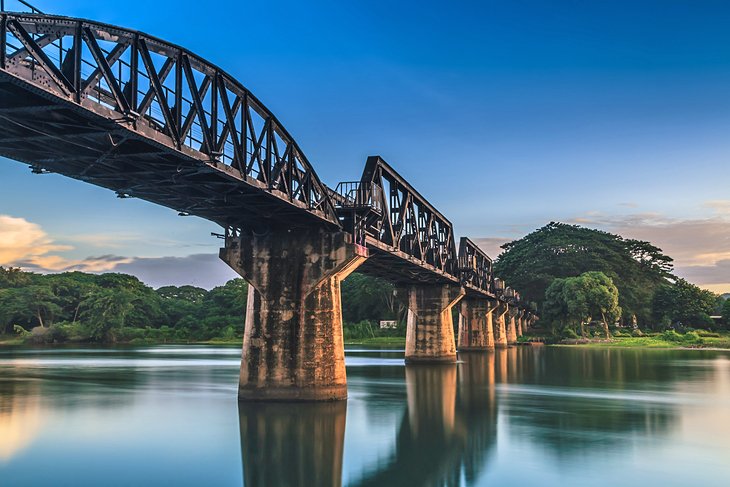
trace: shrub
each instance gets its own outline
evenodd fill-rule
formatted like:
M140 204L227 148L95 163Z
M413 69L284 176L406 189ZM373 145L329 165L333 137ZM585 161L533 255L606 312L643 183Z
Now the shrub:
M676 343L679 343L683 342L683 336L675 331L676 330L667 330L660 335L660 336L663 340Z
M645 334L641 330L637 328L632 331L631 334L632 337L643 337L644 335Z
M721 336L719 333L702 330L698 330L697 333L700 337L715 338L720 338Z
M687 345L696 345L704 343L704 341L696 331L692 331L688 332L684 335L680 334L673 330L667 330L660 335L661 339L671 342L676 343Z
M343 330L344 338L346 339L350 339L375 338L375 329L372 323L368 321L364 320L358 323L345 325Z
M576 339L580 338L578 334L571 328L567 328L563 330L562 334L562 338L567 339Z
M696 331L692 331L687 333L683 336L683 342L686 344L692 344L692 345L705 343L704 342L704 340L699 335Z
M15 334L22 338L27 338L31 336L31 332L28 331L20 325L13 325L13 330Z

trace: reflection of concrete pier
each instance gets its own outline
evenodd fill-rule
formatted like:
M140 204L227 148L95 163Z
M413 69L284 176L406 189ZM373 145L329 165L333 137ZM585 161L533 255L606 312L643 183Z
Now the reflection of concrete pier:
M496 404L494 400L495 355L490 353L460 355L461 362L457 365L410 366L406 368L408 410L401 423L395 449L387 462L365 475L363 479L354 485L367 486L429 486L458 485L462 470L469 480L477 478L486 463L486 457L496 442Z
M239 416L244 483L245 487L256 487L341 486L342 476L346 406L345 402L303 403L294 407L290 404L239 403Z

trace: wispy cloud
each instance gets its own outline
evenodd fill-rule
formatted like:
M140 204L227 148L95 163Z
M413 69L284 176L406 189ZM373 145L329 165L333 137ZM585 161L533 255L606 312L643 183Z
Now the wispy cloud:
M598 214L582 215L568 220L568 222L601 229L619 234L625 237L649 241L661 248L668 255L674 258L676 274L704 287L717 291L730 291L730 200L708 201L702 207L713 209L713 214L705 218L691 219L670 218L658 213L639 213L622 216Z
M129 257L108 254L78 259L66 258L62 253L75 249L71 246L58 244L38 225L22 218L0 215L0 265L21 267L25 270L42 273L77 271L96 273L113 271L132 274L153 287L190 284L210 289L238 276L214 254L196 254L183 257L161 257L157 258ZM93 247L114 248L114 242L137 240L139 236L132 234L118 235L81 235L64 239L75 242L82 242Z
M55 272L75 270L90 272L101 272L113 270L118 264L132 262L131 258L106 255L98 257L90 257L83 259L70 259L58 254L67 251L73 250L72 246L58 244L38 225L22 218L0 215L0 265L17 266L29 270L43 272Z
M73 247L56 244L39 225L29 222L24 219L0 214L0 265L9 265L21 260L35 260L40 259L53 252L71 250Z
M500 247L504 244L515 239L504 237L481 237L472 239L488 256L494 259L503 251Z

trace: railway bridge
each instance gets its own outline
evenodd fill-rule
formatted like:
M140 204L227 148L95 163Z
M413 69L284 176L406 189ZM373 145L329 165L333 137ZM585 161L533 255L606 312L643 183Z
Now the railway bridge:
M239 394L241 400L333 400L347 397L339 282L356 269L394 283L408 307L406 362L456 362L456 344L452 311L459 308L458 345L460 350L482 350L511 344L536 318L517 293L493 276L491 259L466 237L457 245L452 224L380 156L368 157L361 179L328 187L319 179L311 163L291 135L261 101L225 71L184 48L140 32L88 20L32 12L0 12L0 155L28 164L35 173L53 172L113 190L121 198L139 198L218 223L226 242L219 256L249 283Z

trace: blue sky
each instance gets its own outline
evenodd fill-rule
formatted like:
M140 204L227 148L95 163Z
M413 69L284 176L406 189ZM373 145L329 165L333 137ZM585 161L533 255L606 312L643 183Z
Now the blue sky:
M652 241L676 259L678 273L716 291L730 291L730 31L730 3L709 1L515 2L401 2L387 1L233 2L141 1L35 0L34 4L48 12L89 18L140 30L187 47L232 73L273 111L298 142L325 183L358 179L367 155L381 154L453 221L457 234L477 238L493 256L499 243L518 237L552 220L574 222ZM0 173L0 231L8 235L29 224L45 243L20 241L14 248L33 245L48 252L30 256L0 247L0 264L35 262L37 268L58 269L70 266L99 270L110 268L136 273L154 285L187 280L208 286L232 276L215 258L218 241L209 235L215 225L136 200L119 200L111 192L53 175L33 176L23 164L1 160Z

